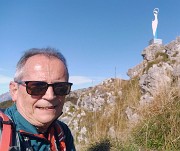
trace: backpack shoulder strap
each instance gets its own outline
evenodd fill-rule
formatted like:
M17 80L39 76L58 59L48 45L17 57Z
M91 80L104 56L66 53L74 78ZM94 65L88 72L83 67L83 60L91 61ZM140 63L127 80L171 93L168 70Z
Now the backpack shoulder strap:
M66 151L65 137L64 131L60 123L56 121L55 125L57 133L58 133L58 138L60 145L59 143L61 151Z
M0 127L1 131L0 142L0 151L8 151L12 143L12 122L7 115L5 115L1 110L0 113Z

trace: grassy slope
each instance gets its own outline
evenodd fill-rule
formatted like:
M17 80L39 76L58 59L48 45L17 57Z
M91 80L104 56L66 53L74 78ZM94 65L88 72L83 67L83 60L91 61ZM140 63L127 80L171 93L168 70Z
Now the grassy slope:
M180 150L180 95L178 86L175 83L164 90L160 90L159 93L155 99L148 107L138 108L140 95L140 92L137 79L130 81L123 86L123 91L122 96L117 97L116 103L115 107L107 106L99 112L93 113L89 113L83 123L88 127L88 140L92 143L81 145L81 151L118 151L123 150L121 151L158 150ZM134 108L134 111L143 117L139 123L131 125L127 119L125 114L125 110L127 106ZM115 131L114 136L109 136L109 129L113 127Z

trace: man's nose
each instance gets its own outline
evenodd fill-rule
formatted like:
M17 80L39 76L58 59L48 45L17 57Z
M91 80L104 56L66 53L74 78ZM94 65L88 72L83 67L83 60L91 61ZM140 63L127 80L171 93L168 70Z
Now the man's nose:
M49 86L46 92L43 97L48 100L52 100L56 97L55 96L52 86Z

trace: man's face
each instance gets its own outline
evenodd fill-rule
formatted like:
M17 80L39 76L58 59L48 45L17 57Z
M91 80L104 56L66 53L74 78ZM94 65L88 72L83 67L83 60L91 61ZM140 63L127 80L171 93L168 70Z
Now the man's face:
M16 96L12 98L16 98L14 101L16 102L17 108L21 115L28 121L32 124L38 127L49 126L52 122L55 119L61 114L64 103L65 96L56 96L53 91L53 87L49 86L45 94L40 96L33 96L29 95L26 91L26 87L22 85L17 85L17 89L15 95ZM56 58L50 58L40 55L35 55L27 60L24 69L22 81L44 81L50 84L57 82L66 82L66 70L64 65L61 61Z

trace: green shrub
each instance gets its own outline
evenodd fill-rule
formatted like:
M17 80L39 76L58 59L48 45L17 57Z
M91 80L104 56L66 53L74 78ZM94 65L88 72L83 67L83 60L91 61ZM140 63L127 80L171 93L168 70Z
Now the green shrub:
M169 61L169 57L168 54L161 52L157 52L155 56L156 60L160 55L161 57L161 61L165 62Z
M111 144L109 139L102 139L104 140L100 140L100 141L93 144L91 144L91 146L86 150L89 151L110 151L111 145Z
M145 67L147 68L144 68L143 72L147 71L146 72L155 64L159 64L161 62L166 62L170 61L169 56L165 53L161 52L157 52L155 56L155 60L148 62L147 66Z

